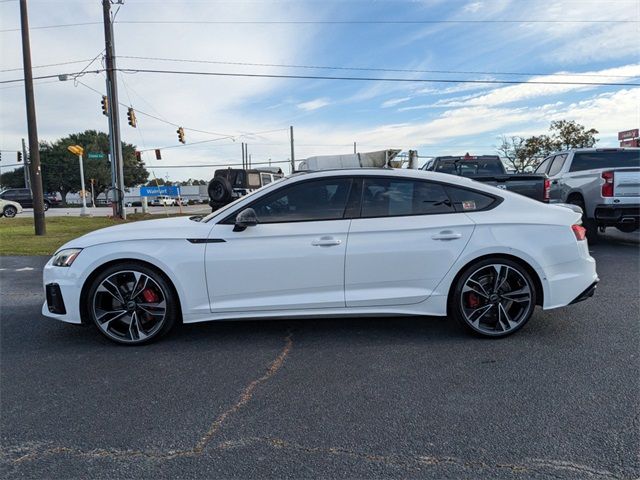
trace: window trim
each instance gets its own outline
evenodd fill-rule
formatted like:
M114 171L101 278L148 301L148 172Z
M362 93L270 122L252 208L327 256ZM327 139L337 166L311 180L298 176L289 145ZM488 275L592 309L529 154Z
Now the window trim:
M335 221L347 219L346 214L354 182L359 178L347 175L340 176L336 176L313 178L305 179L295 183L281 187L272 192L258 198L243 207L236 210L216 224L231 225L235 225L235 218L242 210L253 207L257 202L268 199L277 194L283 189L290 188L306 183L324 180L351 180L347 194L345 205L341 218L321 219L305 219L271 222L257 222L262 225L287 224L290 223L313 222Z

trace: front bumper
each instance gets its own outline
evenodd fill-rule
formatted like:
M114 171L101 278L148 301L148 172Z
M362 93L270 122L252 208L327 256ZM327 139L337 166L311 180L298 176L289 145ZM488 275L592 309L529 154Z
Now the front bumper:
M43 283L47 301L44 302L41 313L45 316L69 323L78 324L82 323L79 309L82 284L82 280L79 275L80 268L77 268L75 264L70 267L56 267L51 264L53 259L49 259L43 270Z
M596 206L594 215L597 223L602 225L613 226L623 223L640 223L640 205L634 204L601 204Z

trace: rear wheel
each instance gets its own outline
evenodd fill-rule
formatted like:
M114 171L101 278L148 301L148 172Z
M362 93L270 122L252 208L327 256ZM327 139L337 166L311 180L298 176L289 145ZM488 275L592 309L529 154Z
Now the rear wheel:
M8 218L12 218L16 216L17 212L17 208L16 207L12 205L7 205L3 210L3 215Z
M524 326L533 314L536 302L535 284L526 270L519 264L510 260L499 258L482 260L467 268L458 279L450 299L450 312L466 329L480 336L496 338L510 335Z
M48 201L44 201L44 203L43 207L44 211L47 211L50 207L50 203Z
M106 269L95 278L87 296L89 316L100 333L111 340L121 344L136 345L147 343L159 338L170 330L176 322L178 314L177 299L167 280L157 272L143 265L137 264L119 264Z

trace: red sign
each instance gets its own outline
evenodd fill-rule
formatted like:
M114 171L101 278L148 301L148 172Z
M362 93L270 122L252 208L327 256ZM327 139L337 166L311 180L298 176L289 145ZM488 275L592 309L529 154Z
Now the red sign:
M618 140L624 140L636 138L640 136L640 134L639 129L635 129L618 132Z
M640 147L640 139L632 139L628 140L624 140L620 141L620 147Z

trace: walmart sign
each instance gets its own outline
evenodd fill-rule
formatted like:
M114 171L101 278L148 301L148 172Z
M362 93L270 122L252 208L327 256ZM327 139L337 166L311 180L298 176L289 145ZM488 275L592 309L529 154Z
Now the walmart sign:
M154 187L140 187L140 196L146 197L150 197L162 195L173 196L180 196L180 191L179 186L158 186Z

